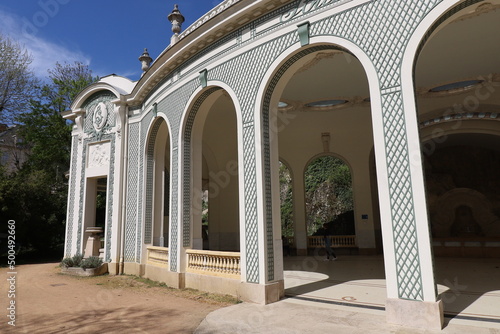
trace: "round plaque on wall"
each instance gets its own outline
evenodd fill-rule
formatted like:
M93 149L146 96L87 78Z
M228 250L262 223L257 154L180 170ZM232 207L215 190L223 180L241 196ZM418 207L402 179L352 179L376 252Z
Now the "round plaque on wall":
M108 112L106 104L102 102L100 102L97 106L93 114L93 125L96 130L99 131L105 126L108 116Z

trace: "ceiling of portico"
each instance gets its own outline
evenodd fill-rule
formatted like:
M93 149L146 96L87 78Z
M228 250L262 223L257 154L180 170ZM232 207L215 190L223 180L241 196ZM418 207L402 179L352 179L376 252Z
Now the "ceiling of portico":
M455 16L447 23L438 29L426 43L417 60L415 70L415 83L419 97L427 99L421 106L420 113L424 113L434 108L443 108L453 104L452 100L463 101L465 95L451 94L449 99L443 99L443 94L428 94L429 89L445 84L482 77L492 81L500 87L500 4L485 4L462 11ZM345 99L350 101L350 105L366 103L365 99L369 97L369 86L363 66L355 57L347 53L333 50L329 51L325 50L308 56L302 60L300 65L286 85L280 100L291 103L296 111L304 111L308 109L303 106L312 101L336 99Z
M364 69L358 60L348 53L336 51L323 51L310 56L302 61L304 63L287 84L282 96L283 100L304 104L315 101L333 99L363 99L369 96L369 87Z
M438 31L425 45L418 59L415 73L416 85L420 90L455 81L464 80L500 72L500 6L484 5L478 7L477 11L472 12L468 10L463 11L462 15Z

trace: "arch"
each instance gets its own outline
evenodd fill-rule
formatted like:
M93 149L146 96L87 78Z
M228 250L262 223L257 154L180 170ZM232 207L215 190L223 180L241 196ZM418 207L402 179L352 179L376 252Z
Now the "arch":
M76 96L71 105L71 110L76 110L82 107L82 106L86 101L90 97L95 94L102 91L108 91L115 95L117 98L121 95L119 90L110 84L101 82L96 83L89 86L79 94Z
M184 247L192 247L193 221L196 220L193 216L193 207L201 206L201 196L193 195L193 189L202 189L201 178L193 177L193 173L201 175L201 164L193 163L193 156L202 156L201 152L204 146L194 147L192 143L201 142L202 138L203 127L210 108L205 108L201 109L202 105L207 104L211 105L226 92L234 107L236 115L236 119L238 147L238 152L242 150L241 136L242 128L242 118L238 100L235 93L229 86L224 83L216 81L209 81L207 87L197 89L192 95L183 114L180 136L181 150L183 158L182 173L182 187L181 191L183 200L182 218L181 220L183 225L182 243ZM238 154L238 173L242 173L242 156ZM243 179L239 177L239 192L242 192Z
M401 82L402 90L408 92L415 92L414 74L417 59L423 47L435 31L460 10L482 1L483 0L444 0L429 12L425 18L420 23L411 36L403 55L401 70ZM417 112L414 96L409 94L403 94L403 102L406 115L415 116ZM418 139L418 136L411 136ZM419 157L413 157L415 160Z
M308 160L307 161L303 169L302 174L303 175L304 175L306 171L308 166L314 161L322 157L333 157L342 160L349 168L351 175L353 175L353 169L351 165L347 159L341 155L337 153L333 152L323 152L313 156Z
M465 118L460 120L459 125L441 119L437 121L434 119L428 124L421 124L420 128L421 140L422 143L435 140L437 141L441 141L443 137L459 134L471 134L469 133L486 134L496 136L500 136L500 127L498 123L498 120L494 119L481 118L477 117L473 118ZM424 153L425 149L423 149Z
M371 114L375 145L380 148L377 155L379 173L385 173L387 163L384 154L385 146L382 122L382 106L380 94L380 85L375 67L366 53L354 43L343 38L331 36L317 36L311 37L310 44L304 47L293 46L285 50L272 64L266 72L258 91L255 107L256 130L256 137L261 139L263 149L261 154L256 156L258 165L271 166L271 169L265 169L263 174L258 174L258 187L263 187L264 200L259 205L259 214L266 223L265 248L268 253L274 252L273 238L277 239L279 233L272 222L279 221L279 212L272 203L277 201L277 193L276 176L271 174L277 169L276 164L277 140L274 140L278 133L271 131L270 121L271 109L278 105L278 99L285 88L279 84L287 81L293 73L292 69L301 58L318 51L327 50L335 50L342 51L351 55L358 59L365 73L371 98ZM389 190L387 186L379 188L384 197L389 198ZM387 213L391 211L388 203L382 203L387 206L383 211ZM388 261L396 261L391 258L393 251L388 255ZM269 262L273 261L273 256L266 256ZM268 262L268 269L273 265ZM391 238L390 231L387 232Z
M152 119L149 126L145 148L145 191L143 236L143 244L156 244L160 246L164 246L163 236L157 237L160 241L154 240L155 236L159 233L157 224L162 224L161 230L164 235L164 213L170 213L172 204L171 197L172 189L170 189L172 182L163 178L168 177L172 168L171 164L172 148L171 128L167 118L163 114L159 114L158 116ZM169 197L167 202L164 197L166 195ZM169 165L164 164L169 160ZM162 182L158 181L161 177Z

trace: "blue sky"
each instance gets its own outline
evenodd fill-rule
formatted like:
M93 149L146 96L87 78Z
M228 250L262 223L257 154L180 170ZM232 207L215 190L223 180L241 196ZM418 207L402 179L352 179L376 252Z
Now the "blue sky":
M141 73L138 58L146 47L154 60L168 45L172 35L170 23L167 17L177 3L186 20L182 26L183 30L222 1L213 0L78 0L0 0L0 32L23 44L34 56L33 69L38 76L47 77L47 69L52 68L57 61L61 63L79 61L89 65L95 74L101 76L113 73L137 80Z

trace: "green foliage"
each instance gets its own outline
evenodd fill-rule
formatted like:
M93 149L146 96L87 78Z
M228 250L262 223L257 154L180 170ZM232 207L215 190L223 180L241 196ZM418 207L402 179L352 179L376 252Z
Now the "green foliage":
M81 268L97 268L101 266L103 262L102 259L96 256L91 256L91 257L84 259L81 262Z
M293 209L292 186L292 178L289 170L286 165L280 162L279 172L280 184L280 191L281 213L281 217L282 235L288 237L294 235Z
M325 156L317 159L309 164L304 175L305 187L305 194L307 221L306 220L308 235L312 235L325 223L336 220L338 222L338 232L342 233L351 231L349 220L343 217L348 217L354 206L350 170L348 166L340 159L329 156ZM292 178L288 169L284 164L280 163L279 175L280 183L281 216L282 234L285 236L293 236L294 231L293 212L293 203Z
M16 220L16 236L20 241L21 247L35 251L42 255L49 251L61 253L64 240L65 223L67 196L67 181L64 174L69 170L71 143L71 126L61 117L60 112L69 109L71 99L75 97L79 89L98 79L92 77L89 69L79 63L75 63L73 71L73 65L63 65L57 64L50 77L51 83L40 88L38 98L31 100L31 110L19 116L19 134L30 151L27 162L17 172L10 174L0 171L0 216Z
M24 168L19 172L14 174L8 175L3 172L0 176L0 208L1 216L16 221L16 236L19 241L18 245L26 250L32 248L44 253L62 247L64 236L64 227L66 199L64 192L66 189L62 190L55 194L51 193L51 186L53 182L53 175L49 174L43 170L29 170Z
M33 58L23 46L0 33L0 122L12 123L14 119L15 115L25 111L28 107L30 99L33 98L35 93L34 89L38 81L30 68Z
M307 227L309 235L313 234L325 223L332 221L338 216L348 211L353 210L353 199L350 169L341 159L329 156L325 156L317 159L310 163L307 168L304 176L305 180Z
M93 268L97 268L100 267L103 263L102 259L96 256L92 256L88 258L84 259L82 254L77 254L72 257L67 257L62 260L60 266L68 268L69 267Z
M81 254L76 254L72 257L67 257L62 260L60 266L63 267L81 267L81 266L83 262L83 255Z
M67 257L63 259L60 264L60 267L64 267L66 268L70 267L74 267L74 263L71 257Z

